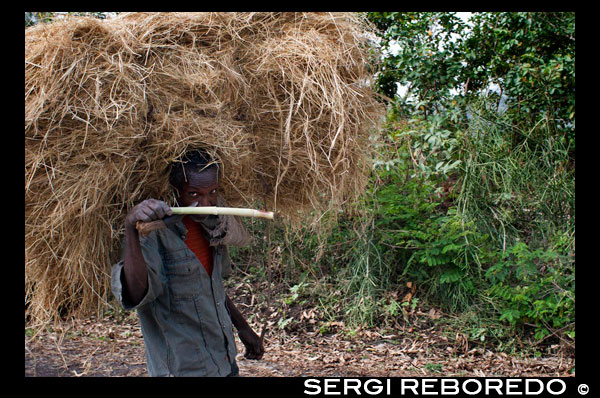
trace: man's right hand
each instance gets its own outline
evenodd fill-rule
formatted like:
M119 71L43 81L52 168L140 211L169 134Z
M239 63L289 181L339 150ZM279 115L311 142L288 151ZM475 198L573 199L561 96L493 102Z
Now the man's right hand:
M147 199L135 206L127 215L125 219L125 229L135 229L137 221L148 222L161 219L172 214L170 206L166 203L162 201L154 199Z
M131 306L139 304L144 297L148 289L148 280L147 267L142 252L138 233L136 227L137 221L148 222L164 218L167 215L172 215L171 209L165 202L154 199L147 199L135 206L125 217L125 237L123 279L123 297Z

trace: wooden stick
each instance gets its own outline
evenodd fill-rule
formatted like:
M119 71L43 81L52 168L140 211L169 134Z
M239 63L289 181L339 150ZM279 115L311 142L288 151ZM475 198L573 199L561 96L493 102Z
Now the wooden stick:
M208 207L171 207L173 214L181 214L190 215L198 214L221 215L229 215L258 218L273 219L274 217L274 213L270 212L246 208L215 207L210 206Z
M263 218L272 220L274 217L274 213L270 212L252 209L242 208L216 207L171 207L174 216L177 215L196 215L200 214L209 215L229 215L260 218ZM147 222L137 221L136 227L143 237L148 236L151 231L166 227L166 225L164 220L172 218L168 217L163 220L158 220Z

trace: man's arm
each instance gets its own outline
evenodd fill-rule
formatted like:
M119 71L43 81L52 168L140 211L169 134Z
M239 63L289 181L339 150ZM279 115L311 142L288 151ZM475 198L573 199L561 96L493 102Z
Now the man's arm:
M123 294L124 298L130 305L134 306L141 302L148 290L148 273L147 266L142 253L138 232L135 226L138 221L147 222L164 218L165 215L171 215L171 208L165 203L154 199L150 199L142 202L133 208L129 214L125 217L125 242L123 264Z
M228 296L226 296L226 306L230 313L232 322L238 332L240 339L246 348L246 352L244 356L249 359L262 359L264 352L264 347L260 338L252 329Z
M138 232L135 228L126 227L125 235L124 261L122 282L123 286L123 297L126 302L133 306L137 305L142 299L147 292L148 286L147 277L148 273L146 264L142 255Z

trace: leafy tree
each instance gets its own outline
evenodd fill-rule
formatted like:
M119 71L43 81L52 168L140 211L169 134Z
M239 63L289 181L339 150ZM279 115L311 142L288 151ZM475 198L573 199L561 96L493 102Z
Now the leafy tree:
M461 86L463 77L460 72L463 67L461 62L464 57L461 50L464 34L467 26L462 20L451 13L428 12L422 13L409 13L387 12L385 13L369 13L369 18L381 32L381 45L384 50L381 71L378 77L378 86L382 93L392 98L396 97L398 85L408 86L408 93L398 104L400 112L407 114L411 111L406 102L412 94L417 100L413 105L425 115L441 111L452 97L451 91Z
M565 135L573 147L575 139L575 20L574 13L521 12L523 13L495 13L473 14L473 32L465 42L465 55L469 62L469 70L484 70L488 80L497 82L508 97L509 111L516 125L521 126L529 120L544 117L551 123L558 134Z
M543 117L552 124L553 132L567 139L573 156L575 139L575 13L545 12L518 12L474 13L467 24L453 13L430 12L416 13L368 13L368 17L380 31L383 56L382 70L378 77L378 85L381 93L398 100L396 111L406 115L416 108L426 116L432 112L447 112L453 108L461 108L460 119L465 122L465 97L486 93L493 82L500 90L497 96L497 111L503 94L507 99L508 109L516 129L521 129L529 121ZM410 94L415 98L411 107L406 107L409 96L397 98L398 85L407 86Z

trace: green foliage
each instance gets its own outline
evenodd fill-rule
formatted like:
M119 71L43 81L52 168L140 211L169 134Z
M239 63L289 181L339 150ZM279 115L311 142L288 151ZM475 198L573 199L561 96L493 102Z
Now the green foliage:
M556 132L562 136L566 136L574 150L575 114L575 15L571 12L503 12L501 13L476 13L473 17L473 32L465 42L466 54L471 69L479 71L480 75L486 74L489 80L498 82L508 97L509 111L514 124L518 126L528 125L531 119L546 117L554 126Z
M491 285L487 290L488 294L495 299L499 306L500 320L504 320L512 325L523 324L535 327L535 339L542 339L550 334L551 330L558 330L570 337L574 337L574 317L575 303L574 296L575 280L574 267L571 260L564 258L552 249L539 249L533 250L523 242L519 242L501 255L497 262L488 269L485 274Z
M100 19L106 19L108 15L106 14L117 14L119 13L96 12L25 12L25 27L33 26L38 23L48 23L53 21L57 19L63 18L69 16L81 16L94 17Z
M46 23L52 21L54 13L48 12L25 12L25 27L33 26L35 24L39 22L44 23Z
M443 372L443 365L441 364L436 364L428 363L425 365L425 369L432 372L441 373Z
M379 170L379 176L386 183L378 189L374 196L374 207L376 211L376 228L379 245L382 249L385 262L397 265L395 276L397 281L408 280L427 287L426 296L436 300L439 305L453 310L466 308L473 300L477 294L476 286L480 268L480 246L486 238L459 217L454 207L450 207L447 211L440 210L441 200L435 185L421 176L404 180L405 171L384 168ZM408 150L405 146L400 150Z
M461 48L466 24L452 13L429 12L417 13L383 12L385 13L368 13L368 17L380 30L381 45L384 49L381 69L377 82L381 92L391 98L395 98L398 84L408 87L408 93L397 101L395 111L405 115L412 115L413 109L425 116L440 112L448 108L451 102L451 91L463 83L461 72L463 68Z
M532 120L529 129L516 131L510 124L510 115L489 111L488 102L484 97L468 107L473 116L467 129L459 140L463 143L459 156L462 160L461 181L461 192L457 199L458 206L466 219L474 222L481 231L490 235L504 250L519 238L529 242L537 242L545 246L556 234L574 235L575 207L575 179L567 144L551 134L552 128L546 119ZM521 138L518 143L512 139L515 130Z
M376 240L374 224L369 220L362 225L361 230L356 231L354 244L344 257L348 260L344 264L345 268L340 275L344 280L344 293L348 304L344 317L349 325L364 325L373 326L376 322L376 318L378 314L378 302L380 297L389 287L391 283L389 263L385 262L381 256L379 246Z
M306 288L307 284L306 282L299 282L301 283L295 285L290 288L290 292L291 294L287 297L283 299L284 303L288 305L290 305L296 302L297 302L301 295L303 290Z
M398 279L407 278L428 287L424 296L456 311L471 303L497 309L497 320L514 326L534 326L537 341L549 336L574 336L574 222L575 98L574 93L575 31L574 13L474 13L466 25L452 13L425 12L421 13L368 13L369 17L380 30L383 68L377 77L379 90L392 99L385 135L393 150L380 152L378 177L383 184L373 193L383 257L400 265L401 271ZM484 336L491 328L478 326L475 335ZM400 84L408 91L401 96L396 93ZM453 192L444 192L449 184Z
M496 109L500 108L501 101L505 97L512 124L521 129L533 119L546 118L553 126L553 133L568 143L572 152L575 146L575 17L573 12L514 12L474 13L467 24L453 13L435 12L409 13L368 13L368 17L379 28L383 52L382 69L378 77L378 85L381 92L396 100L396 111L403 115L441 113L456 108L464 110L470 99L487 91L492 82L500 89L496 97ZM407 86L409 93L402 98L396 97L397 84ZM466 113L458 112L462 123L467 123Z

